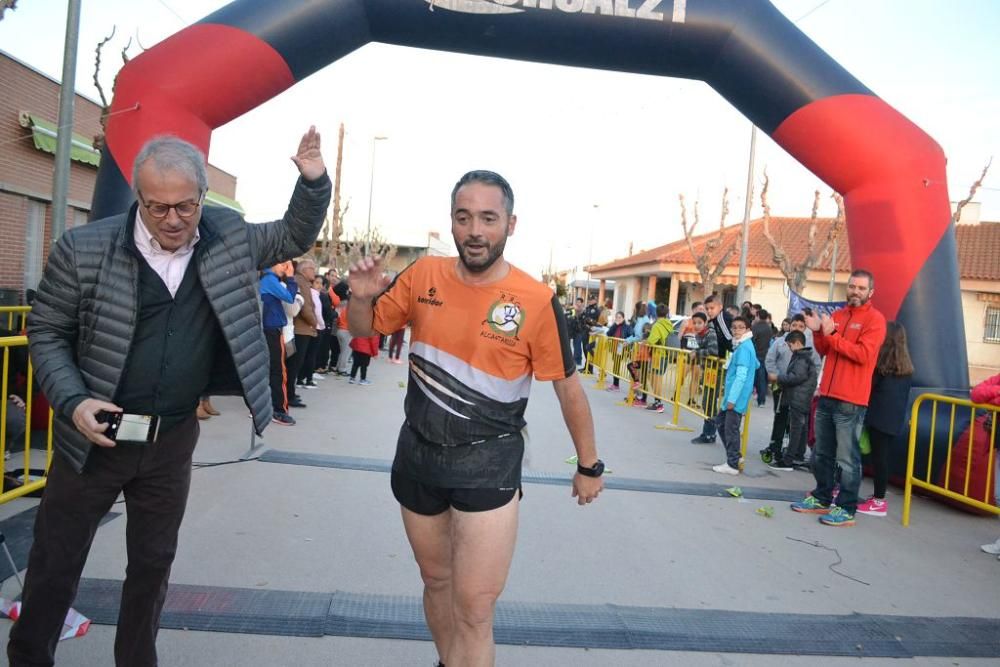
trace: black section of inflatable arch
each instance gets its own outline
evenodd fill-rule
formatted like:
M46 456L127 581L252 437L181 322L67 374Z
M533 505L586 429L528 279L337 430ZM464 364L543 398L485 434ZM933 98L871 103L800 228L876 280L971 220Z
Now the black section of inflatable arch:
M942 332L957 331L944 323L964 322L960 284L955 278L959 270L956 259L958 255L955 227L952 223L920 270L900 308L895 320L903 322L908 328L916 326L930 328ZM966 342L963 328L959 327L955 338L949 339L931 335L916 335L914 331L908 331L908 346L911 357L915 360L931 360L943 357L954 359L955 363L943 363L934 365L939 372L933 379L937 386L951 388L965 388L969 386Z
M662 2L658 10L666 14L664 22L534 9L515 14L475 16L438 8L430 12L426 3L372 0L367 4L373 40L395 44L598 69L704 80L769 135L792 113L813 101L840 94L873 94L866 87L811 41L766 0L700 0L688 3L684 23L670 22L671 3Z
M297 82L372 40L398 45L589 68L704 80L769 135L787 117L810 102L837 94L873 94L800 31L766 0L699 0L688 4L684 23L671 23L672 2L663 1L658 10L666 15L663 21L536 9L507 14L474 15L438 7L431 11L429 3L416 0L315 0L299 3L232 3L199 22L233 26L262 38L284 58Z
M130 185L125 179L110 149L105 145L101 152L101 159L95 183L89 221L100 219L128 210L132 203L133 197Z
M275 49L286 62L295 80L299 81L371 41L368 26L366 7L369 3L363 0L312 0L305 2L250 2L245 0L230 3L197 23L227 25L257 36Z

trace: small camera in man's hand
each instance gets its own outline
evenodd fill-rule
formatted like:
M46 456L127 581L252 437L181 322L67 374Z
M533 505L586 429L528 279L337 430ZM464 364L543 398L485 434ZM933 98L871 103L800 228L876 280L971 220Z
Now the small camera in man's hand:
M97 413L96 418L99 423L107 423L108 427L103 434L113 441L143 444L149 444L155 442L158 434L159 418L154 416L101 411Z

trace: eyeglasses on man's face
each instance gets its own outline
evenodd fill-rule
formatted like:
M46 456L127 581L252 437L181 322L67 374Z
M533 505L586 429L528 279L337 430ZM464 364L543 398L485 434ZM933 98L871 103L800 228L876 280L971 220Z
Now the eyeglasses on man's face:
M172 208L180 218L189 218L195 215L198 211L201 205L200 201L196 201L188 200L173 204L169 204L152 201L147 202L142 195L141 192L137 192L138 198L140 202L152 218L159 219L163 219L167 217Z

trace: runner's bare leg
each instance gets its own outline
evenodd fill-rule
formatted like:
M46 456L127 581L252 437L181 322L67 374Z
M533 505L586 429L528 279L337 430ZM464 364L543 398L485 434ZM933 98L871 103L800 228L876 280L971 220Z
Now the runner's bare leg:
M505 585L514 552L518 523L519 493L507 505L491 511L470 513L453 510L452 582L454 632L445 663L448 667L493 667L495 660L495 647L493 639L493 620L495 604Z
M401 507L402 516L405 530L419 568L424 585L423 602L426 619L441 661L448 665L447 651L454 634L454 623L452 615L452 510L433 516L422 515Z

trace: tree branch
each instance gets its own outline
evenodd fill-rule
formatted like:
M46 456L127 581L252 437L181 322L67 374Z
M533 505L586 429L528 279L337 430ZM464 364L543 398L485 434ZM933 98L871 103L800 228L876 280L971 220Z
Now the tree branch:
M102 50L105 45L112 40L116 32L116 26L113 26L112 32L97 45L95 49L95 63L93 77L94 84L99 94L103 109L101 119L102 129L105 125L107 111L110 106L105 94L99 78L102 56Z
M962 209L969 203L971 202L979 188L981 187L984 179L992 163L992 155L983 169L978 180L974 182L970 188L969 195L958 203L954 215L953 213L952 221L957 224L960 218Z

